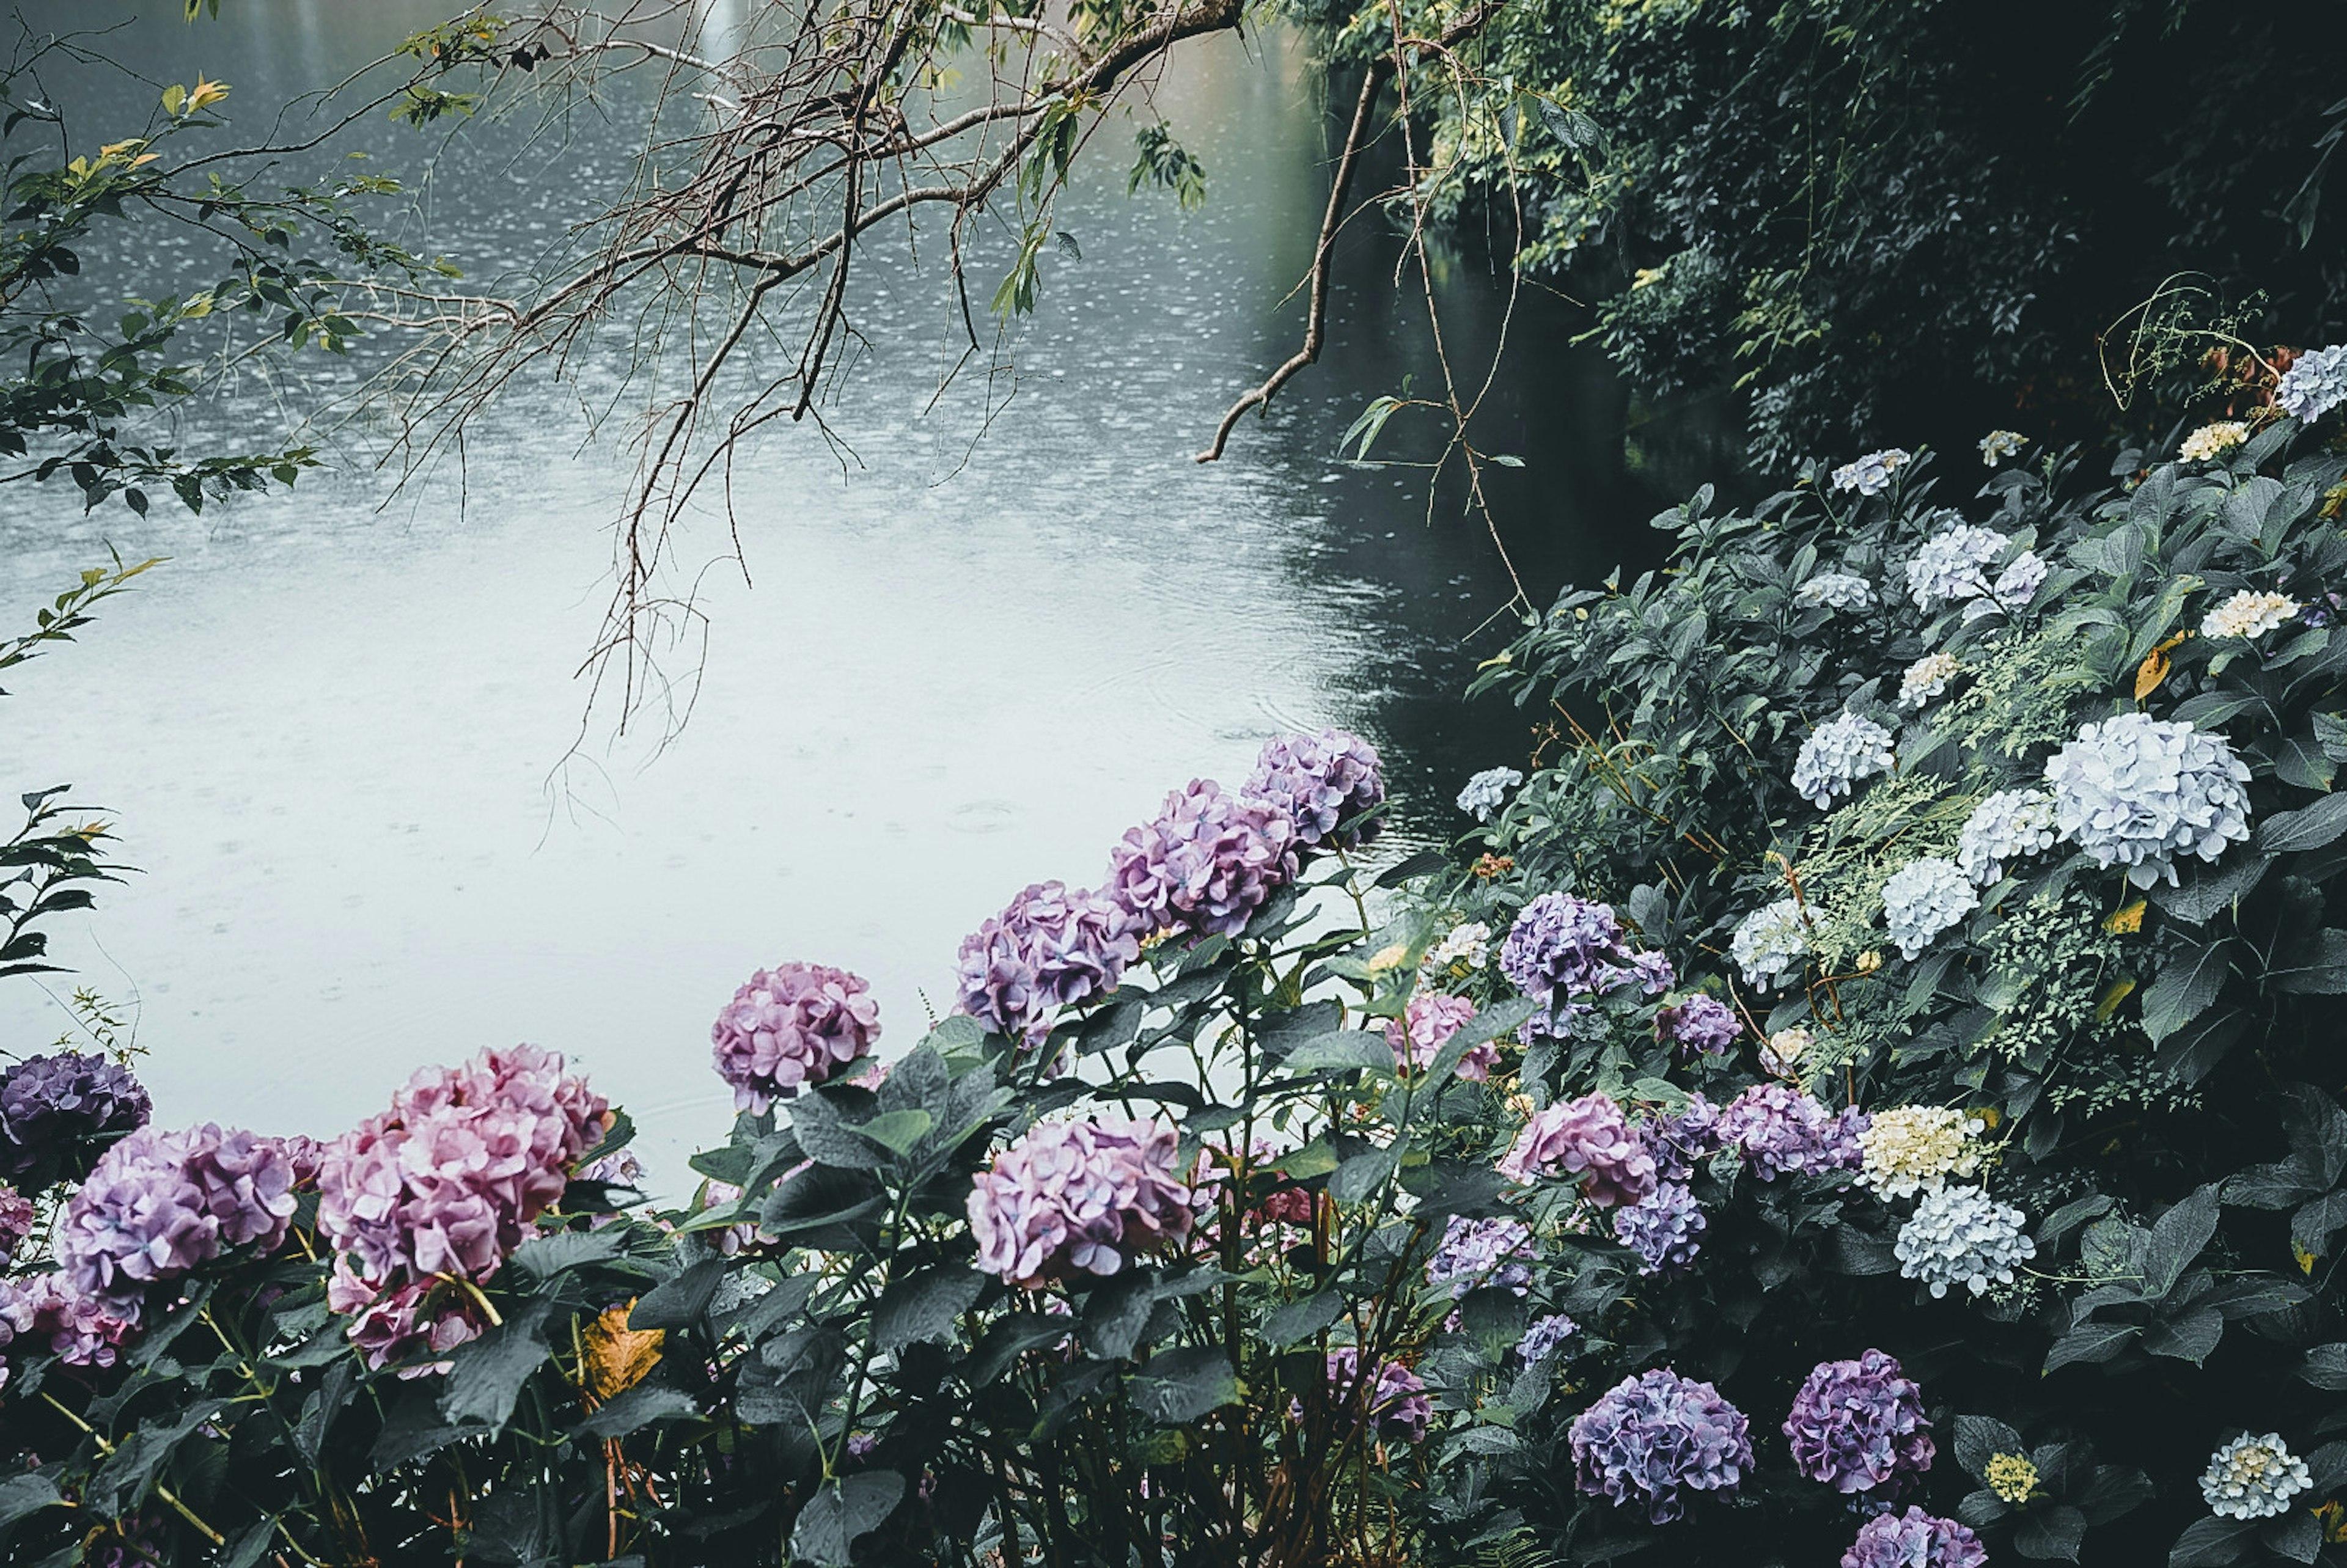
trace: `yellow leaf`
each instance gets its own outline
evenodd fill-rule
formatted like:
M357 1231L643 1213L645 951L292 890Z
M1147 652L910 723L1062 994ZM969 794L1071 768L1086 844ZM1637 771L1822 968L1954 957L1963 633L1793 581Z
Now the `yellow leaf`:
M1994 1106L1984 1106L1972 1110L1968 1114L1982 1122L1984 1131L1993 1132L2001 1124L2003 1119L2001 1110Z
M2292 1254L2303 1274L2310 1275L2319 1255L2294 1241L2292 1245Z
M635 1303L632 1299L607 1309L585 1328L582 1368L586 1390L599 1401L608 1400L641 1381L661 1359L665 1335L661 1330L632 1330L627 1324Z
M1503 651L1496 655L1481 661L1477 665L1478 670L1509 665L1512 661L1511 652Z
M2123 979L2113 984L2099 1001L2095 1011L2097 1021L2107 1020L2137 985L2134 979Z
M2137 898L2106 918L2102 923L2104 930L2115 934L2134 934L2141 931L2147 907L2146 899Z
M103 156L109 158L118 157L145 146L144 140L138 138L130 138L102 146L100 151Z
M197 85L189 94L187 101L188 111L192 114L225 98L231 92L228 84L206 80L200 76Z
M2164 681L2172 669L2167 654L2191 636L2190 630L2178 632L2159 643L2145 659L2137 671L2134 685L2134 698L2139 702Z

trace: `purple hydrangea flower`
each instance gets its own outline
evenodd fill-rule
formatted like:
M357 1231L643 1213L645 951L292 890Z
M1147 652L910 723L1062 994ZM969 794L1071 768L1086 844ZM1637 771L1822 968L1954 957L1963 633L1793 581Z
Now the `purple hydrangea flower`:
M1542 1317L1528 1327L1517 1347L1517 1355L1523 1365L1529 1367L1538 1363L1551 1353L1566 1338L1577 1331L1578 1326L1567 1314L1556 1313Z
M1678 1004L1659 1009L1654 1020L1658 1042L1674 1045L1676 1058L1683 1065L1700 1054L1718 1055L1729 1052L1742 1034L1742 1024L1734 1009L1707 993L1696 992Z
M1733 1491L1754 1462L1747 1418L1706 1382L1686 1378L1666 1367L1628 1378L1602 1397L1573 1422L1569 1436L1581 1491L1622 1504L1644 1505L1652 1522L1661 1524L1679 1518L1683 1512L1682 1491Z
M1317 736L1299 734L1275 737L1262 748L1255 768L1242 793L1245 797L1267 803L1282 811L1294 825L1296 844L1307 849L1329 842L1350 849L1375 837L1382 825L1375 818L1341 835L1337 829L1380 805L1387 797L1380 760L1375 748L1358 735L1328 728Z
M1368 1416L1379 1437L1409 1442L1423 1440L1432 1416L1432 1407L1422 1379L1399 1361L1388 1359L1378 1367L1374 1387L1367 1392ZM1329 1351L1327 1357L1327 1372L1333 1399L1340 1411L1350 1412L1364 1396L1358 1392L1360 1378L1358 1348L1348 1346Z
M17 1249L31 1234L36 1223L36 1211L32 1202L11 1185L0 1182L0 1266L12 1260Z
M0 1313L20 1317L29 1308L30 1327L15 1332L46 1340L52 1351L69 1365L107 1368L118 1362L119 1348L136 1330L136 1322L109 1309L103 1301L70 1290L57 1273L36 1275L7 1287L15 1292L13 1305L0 1299Z
M1722 1145L1738 1148L1747 1168L1762 1180L1772 1181L1780 1175L1860 1169L1864 1162L1859 1137L1866 1119L1855 1110L1837 1114L1813 1097L1783 1083L1770 1082L1748 1087L1720 1112L1718 1130Z
M1114 1275L1130 1257L1162 1242L1183 1240L1193 1224L1192 1190L1182 1179L1177 1130L1154 1122L1113 1125L1090 1121L1040 1123L997 1155L990 1168L976 1176L968 1202L969 1219L978 1247L977 1267L1028 1289L1074 1274Z
M959 1009L993 1031L1030 1044L1039 1041L1057 1024L1063 1011L1116 989L1125 968L1138 957L1139 946L1124 911L1112 900L1092 891L1071 891L1058 881L1030 885L963 942L959 953Z
M1399 1058L1421 1070L1430 1066L1444 1046L1476 1014L1476 1008L1468 999L1439 994L1423 994L1414 998L1407 1004L1402 1019L1388 1021L1385 1034ZM1469 1048L1457 1065L1458 1077L1472 1081L1486 1081L1498 1061L1497 1047L1487 1041Z
M145 1125L152 1111L147 1092L126 1070L102 1056L67 1051L29 1058L0 1071L0 1176L36 1192L60 1180L74 1180L87 1173L106 1144Z
M1854 1543L1841 1557L1841 1568L1985 1568L1987 1553L1973 1531L1957 1522L1927 1514L1920 1507L1909 1506L1903 1516L1887 1512L1875 1516L1860 1528Z
M1525 1184L1542 1177L1580 1177L1589 1202L1600 1208L1639 1202L1654 1191L1656 1182L1655 1163L1631 1132L1619 1106L1604 1094L1594 1092L1573 1101L1553 1102L1532 1116L1498 1167L1501 1174Z
M1648 998L1658 997L1668 991L1676 981L1676 972L1670 959L1662 951L1642 950L1633 954L1631 961L1631 977Z
M1613 907L1561 893L1546 893L1532 900L1519 914L1501 947L1499 962L1503 972L1523 995L1541 1004L1553 1018L1559 1011L1558 1004L1573 997L1600 993L1621 984L1634 959L1623 940L1623 931Z
M1936 1452L1919 1384L1902 1376L1899 1361L1878 1349L1868 1349L1860 1358L1823 1362L1815 1367L1795 1399L1783 1427L1799 1472L1847 1494L1888 1487L1892 1492L1930 1468Z
M69 1292L99 1303L115 1317L136 1322L150 1287L177 1279L235 1245L256 1245L266 1253L283 1240L296 1203L294 1188L306 1173L284 1142L208 1123L179 1133L141 1129L111 1146L67 1204L55 1244L63 1280Z
M1614 1228L1618 1238L1641 1256L1641 1274L1676 1274L1690 1266L1700 1249L1700 1238L1708 1223L1687 1186L1677 1183L1661 1183L1645 1200L1614 1210Z
M1656 1165L1659 1182L1686 1183L1696 1162L1717 1152L1722 1145L1719 1134L1720 1111L1699 1092L1690 1092L1686 1107L1673 1114L1651 1116L1638 1123L1636 1130L1643 1148Z
M1531 1228L1507 1217L1475 1220L1454 1214L1449 1221L1444 1235L1425 1269L1429 1284L1447 1285L1454 1300L1479 1287L1507 1288L1521 1297L1528 1292L1533 1252Z
M715 1070L734 1088L736 1107L763 1113L776 1100L794 1097L800 1089L825 1082L850 1062L868 1053L880 1033L876 1004L866 981L846 970L793 961L753 975L722 1011L712 1030Z
M1129 830L1112 852L1108 886L1102 890L1124 910L1142 935L1179 928L1201 935L1235 935L1276 888L1292 879L1297 868L1296 826L1284 812L1265 803L1225 794L1213 781L1194 780L1186 789L1170 794L1157 819Z

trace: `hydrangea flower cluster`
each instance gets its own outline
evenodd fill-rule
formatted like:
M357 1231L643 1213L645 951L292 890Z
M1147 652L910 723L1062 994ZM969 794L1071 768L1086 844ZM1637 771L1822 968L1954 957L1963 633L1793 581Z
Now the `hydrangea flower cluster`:
M1475 1220L1453 1214L1436 1250L1425 1267L1430 1285L1447 1285L1454 1300L1479 1287L1504 1288L1520 1296L1527 1293L1531 1277L1531 1262L1535 1256L1530 1227L1507 1217Z
M1683 1064L1702 1054L1717 1055L1728 1053L1742 1034L1742 1024L1733 1009L1707 993L1695 992L1677 1004L1658 1009L1654 1022L1658 1042L1675 1045L1677 1057Z
M820 965L792 962L755 972L721 1012L711 1030L715 1070L734 1089L736 1108L763 1112L776 1100L787 1099L837 1074L845 1065L868 1053L880 1033L876 1005L865 980L847 971Z
M1909 1197L1942 1188L1950 1177L1970 1179L1978 1173L1984 1153L1976 1140L1986 1124L1965 1112L1945 1107L1903 1106L1874 1112L1859 1138L1864 1159L1859 1181L1887 1200Z
M1567 1314L1556 1313L1544 1316L1533 1321L1526 1329L1517 1347L1516 1353L1521 1362L1527 1367L1532 1366L1544 1358L1578 1329L1578 1325Z
M1992 431L1978 442L1978 448L1983 466L1993 466L2004 458L2018 455L2026 444L2026 438L2016 432L2000 429Z
M1830 478L1832 488L1846 493L1854 492L1862 497L1874 497L1887 489L1894 474L1911 460L1911 453L1893 447L1867 454L1833 470Z
M1963 620L1969 621L1992 612L1995 608L2013 612L2030 605L2050 573L2050 565L2032 550L2024 549L2006 565L1988 589L1986 594L1967 605Z
M2302 423L2311 423L2347 401L2347 344L2336 344L2300 354L2280 379L2274 393L2275 405Z
M1650 998L1661 996L1676 982L1676 971L1667 956L1657 950L1642 950L1633 954L1627 980L1637 984L1645 995Z
M2248 425L2239 421L2217 421L2197 428L2185 436L2179 446L2179 457L2186 462L2213 461L2243 444L2249 437Z
M1030 1045L1046 1037L1066 1011L1117 988L1126 967L1139 957L1139 945L1128 916L1113 900L1088 890L1071 891L1057 880L1030 886L962 942L958 956L958 1009L997 1033Z
M37 1314L29 1292L12 1278L0 1277L0 1391L5 1391L11 1373L6 1352L16 1338L33 1335Z
M1471 920L1456 927L1437 942L1421 961L1422 972L1438 975L1464 971L1467 975L1481 971L1489 961L1491 930L1486 923Z
M208 1123L179 1133L141 1129L111 1146L68 1203L54 1245L66 1289L104 1306L110 1315L136 1324L152 1287L178 1279L231 1247L251 1245L267 1253L284 1239L296 1203L294 1188L311 1173L312 1147Z
M2198 630L2204 638L2254 640L2282 626L2299 615L2303 608L2296 600L2277 592L2254 592L2245 589L2237 591L2206 614Z
M1870 1519L1860 1530L1853 1544L1841 1558L1841 1568L1985 1568L1988 1554L1973 1532L1957 1522L1925 1513L1920 1507L1910 1506L1902 1516L1887 1512Z
M1907 959L1916 960L1935 938L1977 907L1979 900L1973 886L1953 861L1941 856L1922 856L1907 864L1887 879L1883 891L1885 926Z
M1457 796L1455 804L1460 810L1471 815L1479 822L1489 820L1491 815L1504 804L1507 794L1524 781L1522 772L1512 767L1501 766L1480 771L1471 776Z
M1757 1054L1763 1070L1780 1076L1790 1076L1798 1072L1799 1061L1809 1052L1816 1043L1814 1033L1804 1026L1794 1025L1771 1034L1761 1045Z
M2293 1455L2277 1432L2257 1437L2240 1435L2216 1450L2199 1481L2204 1499L2217 1516L2242 1520L2277 1517L2291 1512L2292 1497L2311 1488L2311 1473L2306 1461Z
M568 1185L569 1169L600 1140L607 1125L608 1102L578 1077L566 1075L561 1056L533 1047L491 1048L460 1067L420 1070L394 1097L391 1107L324 1148L318 1162L319 1232L339 1255L340 1287L329 1303L356 1319L350 1332L377 1367L426 1339L436 1347L456 1328L416 1320L437 1275L477 1281L491 1276Z
M11 1185L0 1182L0 1266L12 1261L16 1251L36 1226L37 1215L33 1203Z
M1925 1193L1893 1245L1902 1276L1923 1283L1934 1298L1944 1297L1951 1286L1963 1284L1973 1296L1984 1292L1992 1283L2011 1284L2015 1266L2035 1256L2035 1244L2024 1232L2026 1215L2016 1207L1995 1201L1978 1186L1947 1186Z
M1293 878L1297 869L1296 831L1292 819L1279 807L1227 794L1213 781L1194 780L1184 789L1170 793L1157 819L1129 830L1112 850L1107 895L1126 911L1141 935L1179 928L1199 936L1236 934L1276 889Z
M1608 1391L1573 1422L1569 1435L1579 1489L1586 1494L1644 1506L1651 1522L1659 1525L1679 1518L1684 1511L1682 1491L1729 1491L1737 1488L1754 1462L1747 1418L1708 1382L1686 1378L1665 1367L1627 1378Z
M1130 1257L1162 1242L1179 1243L1193 1223L1192 1191L1180 1177L1178 1130L1154 1122L1117 1125L1086 1121L1040 1123L999 1153L989 1169L976 1176L968 1202L968 1215L978 1246L977 1267L1028 1289L1079 1272L1104 1276L1117 1273Z
M1283 812L1294 826L1296 845L1307 848L1328 843L1352 848L1375 837L1382 825L1375 818L1339 833L1340 825L1351 824L1385 803L1386 788L1379 754L1366 740L1346 732L1327 728L1317 735L1297 734L1275 737L1261 749L1255 768L1241 794L1251 799L1265 802Z
M1522 994L1553 1010L1558 999L1605 990L1620 980L1620 970L1633 960L1612 906L1555 892L1537 896L1523 907L1500 948L1501 969Z
M1373 1430L1382 1438L1408 1442L1423 1440L1433 1414L1423 1380L1400 1362L1388 1359L1378 1367L1374 1387L1368 1391L1368 1412ZM1341 1347L1327 1353L1326 1367L1333 1401L1343 1410L1357 1397L1360 1380L1360 1358L1357 1347Z
M1809 950L1807 922L1799 901L1790 897L1774 901L1743 917L1731 936L1730 953L1748 985L1772 989L1779 988L1788 971L1797 971Z
M2086 725L2045 764L2045 778L2053 790L2060 832L2106 867L2125 864L2130 884L2147 888L2163 877L2175 883L2174 856L2188 852L2214 862L2230 843L2249 838L2249 801L2242 786L2251 775L2225 738L2178 721L2160 721L2137 711Z
M1640 1202L1655 1189L1657 1175L1655 1161L1630 1129L1619 1105L1603 1093L1593 1092L1573 1101L1553 1102L1532 1117L1497 1168L1505 1177L1527 1184L1542 1177L1573 1177L1582 1180L1585 1195L1594 1206L1608 1207Z
M1689 1093L1686 1106L1677 1112L1646 1118L1636 1126L1642 1147L1655 1164L1659 1183L1685 1183L1692 1173L1696 1162L1715 1153L1722 1146L1719 1138L1719 1110L1698 1091Z
M2034 1494L2040 1481L2040 1474L2035 1465L2024 1454L1997 1453L1991 1456L1984 1468L1984 1479L1990 1491L2003 1501L2017 1506L2025 1502Z
M1820 606L1835 611L1845 611L1866 609L1875 601L1871 585L1863 578L1845 572L1829 571L1817 574L1805 580L1795 592L1796 600L1807 606Z
M1944 692L1950 682L1962 673L1962 663L1951 653L1940 651L1923 656L1909 666L1902 675L1898 702L1901 708L1920 710Z
M0 1071L0 1176L33 1191L87 1173L105 1143L145 1126L152 1111L148 1093L126 1070L103 1056L63 1051L28 1058Z
M1403 1018L1388 1021L1385 1034L1399 1059L1420 1070L1430 1066L1445 1044L1476 1014L1474 1003L1463 998L1428 992L1412 998L1406 1006ZM1469 1048L1457 1064L1458 1077L1472 1081L1487 1081L1498 1061L1497 1047L1487 1041Z
M1798 1471L1846 1494L1898 1487L1929 1470L1936 1452L1918 1384L1903 1376L1897 1359L1871 1348L1859 1358L1823 1362L1814 1368L1796 1397L1783 1428Z
M1929 538L1906 566L1906 578L1911 596L1919 610L1929 610L1942 604L1974 599L1993 591L1987 569L2002 558L2010 542L2007 537L1989 528L1958 521Z
M1779 1176L1858 1169L1863 1160L1860 1138L1868 1119L1853 1108L1837 1113L1809 1094L1786 1084L1772 1082L1747 1087L1719 1112L1717 1134L1722 1146L1737 1149L1747 1168L1760 1180L1772 1181Z
M1895 762L1891 734L1883 726L1860 714L1845 712L1811 733L1801 748L1790 780L1795 792L1820 809L1829 808L1837 795L1850 793L1860 781L1891 771Z
M1641 1274L1673 1274L1690 1267L1700 1250L1700 1239L1708 1223L1687 1186L1676 1182L1662 1182L1645 1199L1614 1210L1614 1229L1618 1239L1641 1257Z
M136 1332L137 1323L112 1311L103 1301L71 1291L57 1273L45 1273L16 1281L0 1280L0 1348L16 1335L46 1341L52 1351L69 1365L107 1368L117 1363L120 1348Z
M1968 817L1960 834L1956 865L1973 884L1985 886L2003 876L2006 862L2039 855L2053 847L2057 838L2058 816L2054 795L2044 789L2001 790L1982 800Z

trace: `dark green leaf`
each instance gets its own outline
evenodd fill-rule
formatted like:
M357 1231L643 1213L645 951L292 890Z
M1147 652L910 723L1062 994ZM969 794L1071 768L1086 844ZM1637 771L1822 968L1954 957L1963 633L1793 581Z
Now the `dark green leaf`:
M2330 1391L2347 1391L2347 1342L2335 1342L2313 1348L2309 1353L2300 1376L2316 1388Z
M1263 1321L1262 1333L1265 1342L1276 1348L1284 1348L1313 1337L1335 1322L1344 1310L1345 1299L1338 1291L1325 1291L1315 1296L1282 1305L1268 1314Z
M2014 1549L2023 1556L2036 1560L2058 1560L2076 1561L2086 1526L2085 1515L2075 1507L2055 1506L2031 1510L2021 1517L2014 1532Z
M2143 1294L2155 1300L2168 1294L2188 1266L2197 1257L2214 1234L2219 1212L2216 1184L2209 1183L2171 1206L2152 1225L2144 1261Z
M454 1423L485 1423L494 1431L501 1431L510 1417L524 1383L551 1355L544 1327L553 1306L548 1300L532 1300L511 1312L504 1322L452 1352L440 1401L441 1415Z
M845 1568L851 1563L854 1542L880 1526L894 1510L905 1491L904 1478L892 1471L870 1471L826 1482L806 1501L790 1534L792 1554L825 1568Z
M1298 1044L1281 1064L1284 1070L1294 1072L1337 1071L1365 1069L1391 1073L1398 1064L1394 1050L1382 1034L1358 1030L1339 1030Z
M2229 938L2219 938L2204 942L2188 943L2170 956L2144 996L2142 1020L2145 1033L2156 1043L2165 1040L2201 1013L2215 999L2229 972Z
M586 1418L578 1430L587 1437L599 1440L622 1437L655 1422L697 1417L701 1411L693 1397L680 1389L657 1384L641 1383L620 1393Z
M960 1264L944 1264L891 1280L884 1291L872 1320L875 1342L883 1350L894 1350L914 1342L951 1340L958 1317L975 1302L985 1286L985 1276Z
M689 1329L699 1323L723 1279L727 1260L718 1255L698 1261L642 1296L630 1313L629 1327L635 1331Z
M2260 1532L2260 1542L2270 1550L2290 1560L2302 1563L2312 1563L2321 1551L2323 1542L2321 1522L2310 1509L2295 1509L2269 1522Z
M2210 1517L2197 1520L2183 1532L2171 1550L2168 1568L2219 1568L2236 1560L2246 1550L2256 1529L2256 1522Z
M1173 1349L1154 1357L1130 1379L1135 1405L1153 1419L1167 1426L1187 1423L1240 1398L1238 1378L1226 1351L1217 1345Z
M20 1473L0 1479L0 1531L38 1511L60 1504L63 1501L56 1486L45 1477L35 1473Z

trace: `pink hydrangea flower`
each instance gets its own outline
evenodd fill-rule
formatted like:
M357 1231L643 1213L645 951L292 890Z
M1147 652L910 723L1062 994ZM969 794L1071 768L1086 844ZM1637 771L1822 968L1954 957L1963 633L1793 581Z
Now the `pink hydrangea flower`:
M1027 1288L1075 1274L1112 1275L1142 1250L1186 1237L1194 1219L1191 1188L1181 1179L1177 1130L1154 1122L1112 1125L1092 1121L1039 1124L998 1154L990 1168L977 1176L967 1204L980 1269Z
M1102 891L1125 910L1139 934L1182 928L1198 935L1236 935L1274 891L1295 876L1298 864L1296 825L1283 810L1267 803L1228 795L1213 781L1194 780L1185 789L1170 793L1157 819L1129 830L1112 849L1109 879Z
M1592 1093L1572 1101L1553 1103L1533 1115L1497 1168L1512 1180L1528 1184L1541 1177L1573 1177L1582 1180L1588 1201L1598 1208L1639 1203L1655 1190L1658 1179L1655 1162L1631 1129L1619 1105L1603 1093Z
M101 1305L108 1314L136 1323L150 1288L183 1276L231 1247L252 1245L266 1252L283 1240L296 1203L294 1189L306 1176L304 1146L209 1123L177 1133L141 1128L109 1148L69 1201L56 1235L56 1250L66 1289Z
M1399 1058L1420 1069L1430 1067L1445 1044L1477 1013L1472 1002L1464 998L1434 994L1414 997L1407 1005L1402 1019L1388 1021L1385 1034ZM1486 1081L1498 1061L1497 1048L1488 1041L1469 1049L1457 1066L1458 1077L1473 1081Z
M876 1006L864 979L846 970L794 961L752 975L721 1012L712 1030L715 1070L734 1088L736 1107L762 1113L776 1100L794 1097L801 1088L825 1082L849 1062L868 1054L880 1034Z

